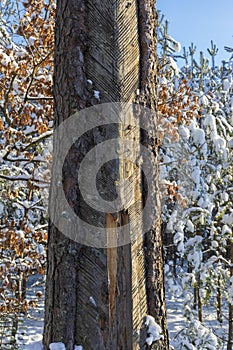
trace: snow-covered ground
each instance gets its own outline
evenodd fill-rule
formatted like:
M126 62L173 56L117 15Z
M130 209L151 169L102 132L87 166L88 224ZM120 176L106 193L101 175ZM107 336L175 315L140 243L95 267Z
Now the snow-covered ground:
M43 319L44 297L44 278L42 277L36 278L36 277L32 279L30 288L28 290L27 296L29 299L33 299L37 301L37 307L30 310L27 316L20 322L17 334L17 342L19 345L19 350L41 350L42 348ZM42 297L38 302L37 293L42 291Z
M176 345L175 338L178 332L179 333L185 326L185 320L183 314L183 299L181 298L173 299L170 295L166 302L167 312L167 319L168 323L169 335L170 345L174 346Z
M228 326L228 303L224 295L222 298L222 322L220 323L217 319L217 297L215 292L208 300L208 305L202 305L202 322L198 322L198 311L192 308L193 302L193 289L181 289L181 281L178 277L174 280L168 277L166 278L166 299L167 317L169 333L169 337L171 349L180 350L188 349L189 350L227 350Z

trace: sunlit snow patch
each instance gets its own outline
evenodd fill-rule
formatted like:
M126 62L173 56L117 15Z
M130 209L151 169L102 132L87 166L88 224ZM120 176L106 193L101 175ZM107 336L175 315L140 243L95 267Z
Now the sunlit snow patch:
M161 335L162 331L161 327L156 323L154 318L152 316L148 315L147 314L145 324L148 328L147 333L148 333L148 337L147 337L146 341L149 346L153 344L152 343L164 337Z

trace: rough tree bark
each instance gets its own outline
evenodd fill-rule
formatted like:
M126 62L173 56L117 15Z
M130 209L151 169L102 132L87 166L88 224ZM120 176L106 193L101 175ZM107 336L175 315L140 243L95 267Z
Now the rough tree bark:
M66 350L73 350L75 345L82 345L84 350L148 349L146 342L146 331L141 331L141 340L139 336L145 314L151 314L162 328L164 337L150 348L168 350L168 342L165 309L161 231L159 215L160 207L158 183L154 183L155 194L154 203L158 210L152 229L143 237L138 238L130 244L114 248L93 248L73 241L63 235L51 222L49 226L48 255L44 335L43 342L45 350L49 350L49 344L53 342L63 342L66 346ZM55 71L54 76L55 128L77 111L99 103L119 101L136 102L156 111L156 21L155 2L150 0L136 0L132 1L120 0L58 0L55 35ZM98 143L114 137L125 138L130 133L132 138L138 141L139 149L135 149L135 158L140 150L140 143L145 145L157 155L156 139L151 139L146 132L124 129L121 125L98 127L87 133L76 142L70 151L63 167L63 185L67 200L77 214L84 218L88 215L93 217L93 213L85 204L77 187L77 170L86 153ZM125 166L115 161L110 161L102 170L99 189L110 201L111 187L114 179L126 176ZM133 219L133 212L125 210L116 214L98 214L95 218L99 225L108 229L123 225ZM135 199L140 211L146 198L145 184L141 173L132 165L127 165L127 177L134 177ZM100 100L94 95L94 90L100 91ZM143 230L143 222L147 219L142 217L140 224Z

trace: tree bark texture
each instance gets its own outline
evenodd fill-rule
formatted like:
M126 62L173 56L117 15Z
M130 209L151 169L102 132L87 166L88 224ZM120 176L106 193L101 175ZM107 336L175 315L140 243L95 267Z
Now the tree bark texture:
M164 350L168 349L168 341L165 314L165 300L163 280L162 244L159 214L160 206L158 183L154 183L155 202L158 209L158 215L150 232L136 239L130 244L114 248L94 248L72 241L61 233L51 222L49 226L48 255L44 335L43 342L45 350L49 350L49 344L53 342L63 342L68 350L73 350L75 345L82 345L84 350L148 349L146 342L147 332L142 332L144 339L139 339L144 316L148 314L153 315L163 330L164 338L154 348ZM156 111L156 17L154 1L148 0L127 1L123 0L58 0L55 33L55 71L54 76L55 128L75 112L100 103L123 101L128 103L137 102ZM69 204L80 217L95 221L100 226L107 229L121 226L124 232L124 224L133 221L134 210L127 210L114 214L93 212L82 200L77 183L77 172L80 164L87 152L101 142L115 137L133 139L137 141L139 146L135 151L135 159L140 153L140 142L157 153L156 139L152 139L145 133L140 133L140 119L137 127L130 130L120 125L108 125L91 130L81 137L72 147L63 166L63 187ZM134 164L110 161L101 169L99 189L107 199L111 201L113 179L133 178L135 198L137 210L141 210L145 198L143 176ZM142 217L140 225L143 231L143 222L147 219ZM95 91L100 91L100 100L96 96Z

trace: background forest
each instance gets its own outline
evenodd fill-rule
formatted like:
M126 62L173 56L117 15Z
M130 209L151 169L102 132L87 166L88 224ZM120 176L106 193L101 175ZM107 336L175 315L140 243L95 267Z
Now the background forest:
M232 207L233 177L232 151L233 145L233 49L226 47L226 60L216 67L215 60L218 50L212 41L206 52L197 53L194 43L185 49L169 34L167 22L159 12L157 32L158 38L158 103L161 187L163 206L162 212L168 321L170 330L171 349L209 350L224 349L231 350L233 341L233 211ZM48 220L47 206L52 148L53 109L52 86L55 5L53 1L34 0L22 2L8 0L0 2L0 186L1 190L0 207L0 313L0 348L4 350L11 349L39 349L43 320L44 276L46 265L47 224Z

